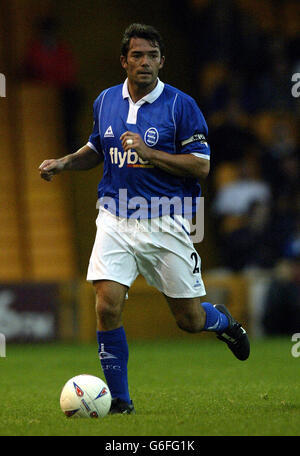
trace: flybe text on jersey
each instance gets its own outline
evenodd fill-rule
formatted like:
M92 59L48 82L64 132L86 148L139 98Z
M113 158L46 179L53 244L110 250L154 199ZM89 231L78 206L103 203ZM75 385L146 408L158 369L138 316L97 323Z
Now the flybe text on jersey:
M119 149L115 147L111 147L109 151L109 154L111 158L111 163L116 165L120 168L127 167L141 167L145 168L148 167L153 168L153 164L152 166L149 162L140 158L136 151L130 149L127 151L123 151L117 150Z

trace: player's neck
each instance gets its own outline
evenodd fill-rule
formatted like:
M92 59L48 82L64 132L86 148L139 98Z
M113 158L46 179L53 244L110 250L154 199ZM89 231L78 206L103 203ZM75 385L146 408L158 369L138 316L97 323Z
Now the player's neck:
M142 86L138 85L134 82L128 79L128 90L131 98L134 103L136 103L141 99L153 91L156 86L158 82L158 78L151 84L146 86Z

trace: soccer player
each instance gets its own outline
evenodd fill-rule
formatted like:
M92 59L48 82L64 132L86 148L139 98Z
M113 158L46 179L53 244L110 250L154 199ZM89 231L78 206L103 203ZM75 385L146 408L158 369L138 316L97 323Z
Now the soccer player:
M250 347L247 333L222 304L214 305L208 302L201 302L200 298L206 294L201 275L200 258L190 238L188 217L195 215L197 198L200 194L199 180L206 178L210 165L210 150L207 141L207 126L204 118L194 99L177 89L160 81L158 74L165 61L164 45L159 32L151 26L140 24L131 24L125 31L121 46L121 64L128 76L124 83L104 90L94 102L94 127L87 144L74 153L58 159L45 160L39 167L42 179L50 181L55 174L67 170L87 170L95 167L104 159L103 177L98 187L99 214L97 218L97 231L86 278L95 286L98 351L105 377L113 398L110 413L134 413L135 409L129 392L127 371L128 347L122 320L122 314L127 293L138 274L142 274L148 282L162 292L179 327L188 332L214 331L220 340L224 341L238 359L245 360L249 357ZM162 204L175 198L183 204ZM184 203L187 199L192 202L186 211Z

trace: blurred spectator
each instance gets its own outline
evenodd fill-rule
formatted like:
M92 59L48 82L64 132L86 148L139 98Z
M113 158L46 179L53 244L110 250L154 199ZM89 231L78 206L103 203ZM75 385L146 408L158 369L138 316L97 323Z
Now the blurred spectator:
M66 146L70 152L74 151L79 147L80 143L77 124L79 111L82 104L82 90L78 87L76 78L77 66L72 52L68 45L59 37L59 24L56 18L52 17L45 17L38 20L36 24L36 35L30 43L25 56L24 67L25 77L54 87L58 89L60 93L62 108L62 113L65 130L65 134Z
M270 142L265 149L261 159L262 170L264 178L270 183L275 194L278 193L278 189L280 188L282 192L288 192L291 196L300 187L300 177L299 154L297 150L297 138L293 134L286 121L283 117L282 119L275 122L272 128Z
M217 233L216 231L217 242L224 266L230 269L237 270L256 264L259 267L270 267L276 255L276 248L270 240L270 214L269 207L271 203L271 190L267 183L262 180L260 176L260 171L256 161L249 157L243 157L238 163L238 175L234 180L220 187L212 204L213 212L216 219ZM266 244L266 249L264 253L257 246Z
M225 263L227 267L235 271L250 269L269 269L273 267L280 255L280 245L278 245L276 235L272 221L272 208L269 203L261 202L254 202L251 206L247 214L245 225L238 229L234 230L224 237L222 249Z
M267 291L264 304L264 308L262 322L266 335L287 335L291 336L294 333L299 332L300 324L300 256L296 256L284 264L284 269L282 266L275 270L277 273L271 283Z
M295 216L296 216L294 204L294 199L291 199L289 194L284 192L273 198L273 213L272 218L273 234L278 250L278 258L284 258L285 254L285 246L290 234L294 229L295 225Z
M269 66L260 76L257 90L257 94L260 99L260 109L268 109L293 111L296 107L296 102L295 98L291 96L291 88L288 82L291 78L292 73L292 69L289 62L286 46L282 38L278 37L272 37L273 39L269 41L270 51Z
M296 219L294 229L293 228L289 234L288 234L285 245L284 254L286 257L290 258L299 257L300 259L300 215L299 213Z
M300 36L299 21L300 5L298 0L278 0L273 2L228 0L186 0L180 12L190 44L194 65L195 86L198 92L198 102L208 119L212 172L208 183L216 229L217 243L223 260L227 267L239 270L253 264L269 268L279 259L298 248L299 234L295 221L300 212L300 166L299 121L296 116L300 113L300 98L292 97L292 73L300 73L300 57L299 50ZM254 163L259 172L254 175Z
M269 185L261 179L256 161L251 159L250 157L243 157L238 163L238 169L239 175L237 179L219 189L216 195L215 201L213 203L213 210L217 217L223 217L227 215L246 215L254 202L268 202L271 198L271 193Z
M186 2L185 11L189 31L194 53L196 65L206 63L210 60L225 62L231 64L234 60L237 61L236 53L239 53L239 47L235 45L238 41L241 33L240 26L240 14L234 0L211 0L198 5L197 2Z
M222 162L229 161L238 162L243 156L248 155L248 151L259 146L258 140L255 134L245 125L246 123L243 119L244 114L237 98L234 97L229 99L227 104L223 107L223 111L221 117L221 123L215 126L212 117L209 132L209 140L212 152L212 163L215 167Z
M76 66L74 58L68 45L59 38L58 33L59 28L58 21L52 17L46 17L37 21L36 26L36 37L31 41L25 57L25 66L26 74L33 79L53 85L57 87L72 87L76 85Z
M283 158L281 162L281 167L279 173L280 175L282 191L289 194L292 198L299 192L300 188L300 166L299 155L292 154Z

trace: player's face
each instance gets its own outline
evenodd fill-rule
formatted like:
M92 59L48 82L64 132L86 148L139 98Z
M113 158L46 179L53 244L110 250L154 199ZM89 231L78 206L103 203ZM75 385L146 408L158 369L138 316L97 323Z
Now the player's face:
M122 67L126 70L129 81L140 87L148 87L155 85L159 70L163 67L164 61L164 56L161 56L159 46L157 45L153 46L153 44L146 39L138 38L131 38L127 57L121 55L121 61Z

